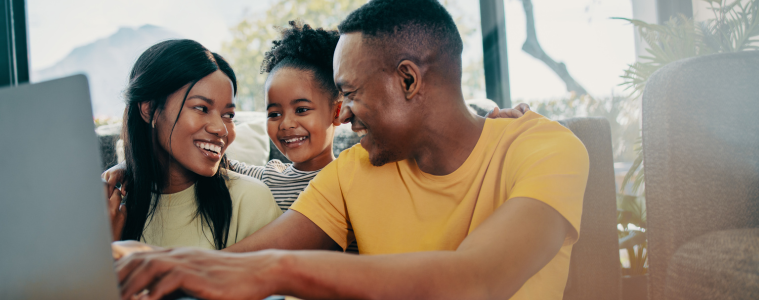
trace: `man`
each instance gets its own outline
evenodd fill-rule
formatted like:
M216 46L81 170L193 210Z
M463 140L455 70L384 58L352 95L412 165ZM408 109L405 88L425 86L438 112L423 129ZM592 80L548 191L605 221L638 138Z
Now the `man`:
M582 200L588 172L588 155L582 143L566 128L531 112L518 119L484 119L473 116L465 106L461 90L461 38L450 15L436 0L373 0L352 13L339 27L341 36L334 58L334 80L344 96L340 120L352 123L353 130L362 135L361 144L342 153L339 158L322 170L287 213L253 235L227 249L244 253L176 249L133 254L116 262L124 300L143 291L145 299L156 299L177 290L205 299L258 299L273 294L286 294L309 299L366 299L561 299L567 278L572 245L579 236ZM256 250L273 249L343 249L355 238L363 255L358 256L327 251Z

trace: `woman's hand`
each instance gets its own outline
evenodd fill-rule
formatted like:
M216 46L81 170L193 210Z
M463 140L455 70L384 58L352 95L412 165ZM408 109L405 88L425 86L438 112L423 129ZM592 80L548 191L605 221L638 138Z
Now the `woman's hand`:
M124 161L110 168L104 172L100 177L106 182L107 186L106 195L111 195L116 189L116 184L122 184L122 187L129 183L124 181L124 177L126 168ZM121 187L121 192L122 196L126 194L126 189Z
M518 118L524 115L527 111L531 111L529 105L525 103L520 103L512 109L510 108L504 109L502 110L496 107L487 115L487 118Z
M133 253L143 252L150 251L160 251L166 249L161 247L150 245L132 240L126 241L116 241L112 243L112 253L114 260L118 260L124 257Z

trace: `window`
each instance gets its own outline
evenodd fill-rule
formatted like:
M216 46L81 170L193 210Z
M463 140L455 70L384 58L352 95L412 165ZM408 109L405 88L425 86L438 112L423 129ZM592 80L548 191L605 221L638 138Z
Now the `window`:
M629 92L619 86L623 81L621 76L628 65L635 62L635 43L634 28L626 21L612 18L633 18L633 4L627 0L597 0L575 1L547 0L535 1L505 0L509 67L512 103L527 102L538 112L554 119L588 116L605 116L611 124L615 151L615 161L631 162L634 157L633 144L638 135L639 121L638 102L628 99ZM537 48L541 48L548 57L536 58L540 52ZM569 74L559 75L562 63ZM528 26L534 26L534 35L528 35ZM531 51L522 50L526 41ZM528 14L534 17L533 22L529 24ZM589 96L583 96L585 90Z
M128 73L139 55L150 46L160 41L175 38L187 38L197 40L212 51L220 53L230 61L238 76L239 85L238 106L245 110L263 110L263 83L266 76L259 73L263 54L271 47L271 40L277 37L278 33L273 26L287 26L287 21L298 18L316 27L334 28L351 11L366 1L328 0L231 0L223 1L201 0L171 0L161 1L139 0L116 0L110 1L88 0L55 1L51 0L28 0L31 61L31 82L37 82L77 73L85 73L89 77L95 118L105 122L119 120L124 108L122 93L127 83ZM464 62L464 93L467 98L484 97L484 76L482 70L482 53L478 6L463 0L442 1L458 22L465 43Z

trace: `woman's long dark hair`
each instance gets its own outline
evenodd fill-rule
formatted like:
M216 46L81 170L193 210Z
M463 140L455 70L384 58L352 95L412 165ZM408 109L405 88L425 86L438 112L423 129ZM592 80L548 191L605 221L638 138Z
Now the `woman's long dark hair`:
M127 185L125 202L127 217L121 236L123 240L140 240L147 223L151 220L157 208L162 190L168 183L168 164L157 161L154 144L157 140L155 131L151 125L156 112L160 114L164 109L168 96L189 84L172 128L176 125L189 92L198 81L219 69L232 80L235 96L237 89L236 77L230 66L220 55L211 52L197 42L190 40L169 40L157 44L146 50L137 60L130 74L128 86L125 93L126 107L123 123L122 137L125 142L126 180L131 183ZM197 209L196 217L200 217L210 227L216 248L221 249L226 247L232 211L232 202L226 183L226 170L228 162L224 154L218 171L211 177L198 176L195 186ZM150 102L150 119L147 123L141 116L140 103Z

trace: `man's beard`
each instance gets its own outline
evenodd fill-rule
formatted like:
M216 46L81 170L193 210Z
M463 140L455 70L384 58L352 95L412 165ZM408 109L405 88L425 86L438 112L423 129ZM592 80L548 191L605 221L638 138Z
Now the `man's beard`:
M369 158L372 165L378 167L388 163L402 160L398 151L394 151L386 148L386 143L377 142L374 140L370 140L373 150L374 154L370 152Z
M380 150L380 152L376 155L370 155L370 161L373 166L377 166L378 167L391 162L395 161L393 158L393 153L389 151L384 150Z

